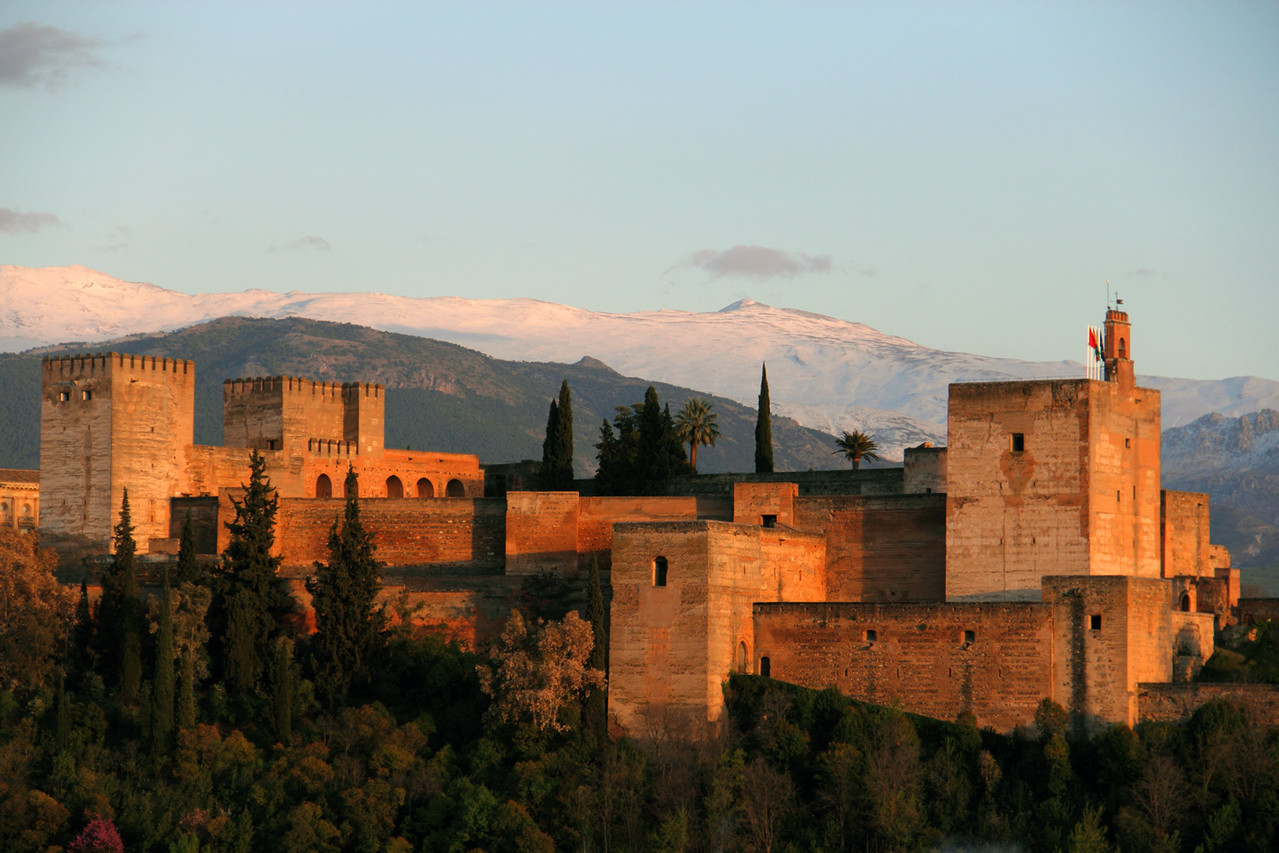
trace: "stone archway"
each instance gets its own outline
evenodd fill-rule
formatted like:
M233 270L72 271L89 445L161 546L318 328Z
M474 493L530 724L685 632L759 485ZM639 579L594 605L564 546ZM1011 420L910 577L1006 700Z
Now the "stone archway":
M388 498L404 498L404 489L403 484L399 477L395 475L390 475L386 481L386 492Z
M320 474L316 481L315 494L315 498L332 498L332 482L327 474Z
M418 480L416 485L417 491L416 493L419 498L433 498L435 494L434 486L428 478L424 477Z
M455 478L448 481L446 488L446 497L466 497L465 487L462 482Z

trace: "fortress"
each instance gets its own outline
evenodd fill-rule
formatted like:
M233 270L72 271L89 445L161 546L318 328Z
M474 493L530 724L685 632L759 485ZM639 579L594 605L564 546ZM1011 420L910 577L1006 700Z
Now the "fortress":
M378 385L321 383L287 376L224 382L224 447L193 445L193 363L118 354L51 358L44 360L39 525L48 534L107 543L127 487L141 553L170 554L189 514L204 553L221 551L234 497L248 477L248 450L261 452L278 496L277 547L296 595L314 560L326 560L328 529L341 510L343 477L349 464L359 475L362 516L387 567L387 589L406 592L436 620L474 644L492 635L513 603L520 580L546 572L577 583L594 556L611 588L609 706L615 728L645 738L668 726L696 734L723 721L723 682L732 670L757 673L945 719L970 712L981 725L1003 730L1030 723L1042 698L1057 700L1089 728L1164 713L1179 701L1167 698L1212 652L1214 635L1238 601L1238 577L1224 549L1210 544L1208 496L1160 489L1160 393L1135 386L1128 315L1111 309L1105 319L1104 378L951 385L947 448L909 448L903 469L689 478L668 497L594 497L578 492L512 492L487 498L477 457L393 450L383 447L384 390Z

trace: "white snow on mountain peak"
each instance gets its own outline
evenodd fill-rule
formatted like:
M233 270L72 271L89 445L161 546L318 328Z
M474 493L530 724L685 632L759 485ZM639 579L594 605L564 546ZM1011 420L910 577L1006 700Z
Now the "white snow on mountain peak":
M100 341L132 334L170 330L228 315L280 318L292 316L349 323L454 342L502 359L573 363L591 356L623 374L680 385L756 405L761 364L767 362L773 410L829 432L858 428L880 435L890 458L900 458L900 449L925 439L944 442L947 387L952 382L1083 376L1082 366L1072 362L1036 363L935 350L859 323L743 299L712 313L668 309L624 314L594 312L535 299L470 299L454 296L408 297L374 293L280 293L264 290L190 295L144 283L126 282L81 266L38 268L0 266L0 352L68 341ZM1141 380L1162 390L1165 427L1185 423L1213 411L1235 416L1265 408L1279 408L1279 382L1241 376L1220 382L1151 378Z

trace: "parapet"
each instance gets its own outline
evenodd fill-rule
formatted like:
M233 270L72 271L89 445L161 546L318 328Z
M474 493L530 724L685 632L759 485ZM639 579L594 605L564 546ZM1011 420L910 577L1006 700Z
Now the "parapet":
M281 375L282 376L249 377L224 380L224 391L226 395L233 396L279 392L284 396L305 394L317 397L346 400L359 396L376 398L382 396L383 386L379 384L371 384L359 382L340 382L319 381L301 377Z
M173 358L110 352L103 354L91 354L45 357L42 361L42 373L46 380L71 378L118 370L130 372L141 372L145 371L171 373L178 375L193 375L195 366L193 361Z

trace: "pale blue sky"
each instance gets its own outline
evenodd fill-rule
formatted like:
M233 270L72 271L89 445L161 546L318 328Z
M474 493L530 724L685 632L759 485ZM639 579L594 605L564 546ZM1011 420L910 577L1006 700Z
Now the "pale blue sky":
M178 290L371 290L420 296L533 297L594 310L717 309L743 297L854 320L940 348L1039 360L1082 357L1085 324L1101 321L1108 278L1132 314L1137 371L1172 376L1279 375L1279 3L354 3L4 2L0 18L0 263L36 266L76 264Z

